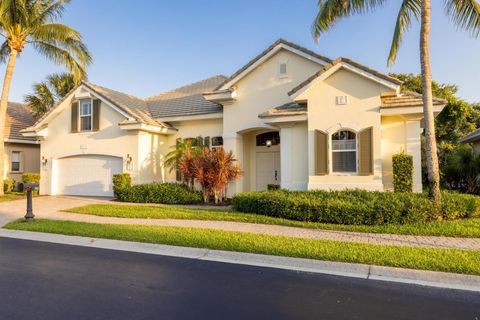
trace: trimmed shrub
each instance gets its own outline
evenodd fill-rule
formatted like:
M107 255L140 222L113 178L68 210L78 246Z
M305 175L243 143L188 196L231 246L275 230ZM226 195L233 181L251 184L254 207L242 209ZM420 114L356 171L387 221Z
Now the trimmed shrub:
M3 184L4 192L12 192L14 188L15 182L13 179L6 178L5 180L4 178Z
M412 192L413 188L413 157L404 153L405 152L401 152L392 156L393 172L393 183L395 192Z
M119 192L128 188L131 186L131 178L130 174L126 173L123 173L119 174L114 174L112 179L114 195L117 199L119 196Z
M277 190L281 188L281 186L277 184L268 184L267 186L267 190Z
M324 191L295 191L277 190L275 191L249 192L237 194L232 201L233 208L238 211L265 215L293 220L318 222L339 224L366 225L404 224L422 223L436 219L438 215L426 194L379 192L371 192L359 190L335 191L330 192ZM480 216L480 197L469 195L447 192L443 192L442 215L444 219L456 219L466 217L475 217Z
M145 203L181 204L188 204L201 203L203 199L201 192L193 192L188 189L188 187L182 184L174 183L164 183L160 184L145 184L135 185L122 189L117 190L118 194L117 196L119 200L124 202Z
M22 174L22 181L25 185L25 183L32 184L39 184L40 182L40 174L36 173L26 173Z

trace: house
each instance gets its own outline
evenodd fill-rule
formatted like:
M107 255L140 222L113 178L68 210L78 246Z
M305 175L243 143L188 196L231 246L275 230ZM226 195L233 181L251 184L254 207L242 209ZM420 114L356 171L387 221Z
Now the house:
M392 155L403 150L414 157L414 189L421 192L421 142L422 98L416 94L400 91L400 81L346 58L330 59L281 38L229 77L216 76L155 96L143 99L86 82L79 85L31 127L24 131L24 136L41 139L41 193L54 195L58 194L112 196L111 174L122 172L130 173L135 183L176 181L176 174L163 167L164 157L179 138L191 138L202 136L211 146L233 151L244 172L243 178L228 188L231 193L265 189L271 184L294 190L360 188L370 190L386 190L392 188ZM434 99L435 113L439 113L447 102Z
M30 111L27 106L19 103L9 102L7 109L6 125L4 129L4 133L5 159L4 178L10 178L17 182L21 182L22 173L40 173L40 146L35 137L24 137L20 131L33 125L35 121Z
M471 144L472 147L477 154L480 154L480 129L477 129L459 140L459 142L467 143Z

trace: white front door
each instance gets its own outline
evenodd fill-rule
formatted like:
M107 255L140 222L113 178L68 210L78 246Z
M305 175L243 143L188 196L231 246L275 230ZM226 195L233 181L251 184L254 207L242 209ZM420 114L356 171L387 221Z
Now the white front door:
M280 173L280 152L256 152L256 191L265 190L269 184L276 185L280 185L281 178Z
M55 194L62 195L99 196L105 196L109 197L113 196L112 178L114 174L123 172L123 162L121 158L109 156L97 155L80 155L78 156L70 157L57 160L55 178L53 182L54 186Z

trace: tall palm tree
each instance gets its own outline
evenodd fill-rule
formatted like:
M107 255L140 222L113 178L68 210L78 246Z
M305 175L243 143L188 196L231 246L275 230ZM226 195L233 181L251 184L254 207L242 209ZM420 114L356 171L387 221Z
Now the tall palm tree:
M73 76L76 81L85 77L87 65L91 63L92 59L90 54L83 42L81 34L77 31L66 25L54 22L61 17L69 0L0 0L0 35L4 38L4 42L0 45L0 60L7 62L0 103L0 155L4 154L4 130L9 93L13 73L17 57L27 45L31 45L35 50L56 64L64 65ZM0 156L0 185L3 185L4 167L4 157ZM0 188L0 195L3 195L3 188Z
M397 55L404 33L410 29L412 19L420 20L421 25L420 38L420 56L423 92L426 146L426 153L428 177L430 188L430 197L438 208L441 200L439 168L435 135L433 107L432 85L429 48L431 0L402 0L396 21L395 29L388 59L388 65L392 64L396 61ZM363 14L372 11L388 2L396 2L385 0L318 0L319 10L312 27L313 35L316 40L333 26L339 19L356 14ZM477 37L480 31L480 4L475 0L444 0L445 13L454 23L459 28L470 32L472 36Z
M24 99L25 102L33 113L36 118L40 117L44 113L65 96L78 84L74 79L74 76L68 73L61 73L59 74L53 74L47 77L47 79L38 83L33 84L33 93L26 95Z

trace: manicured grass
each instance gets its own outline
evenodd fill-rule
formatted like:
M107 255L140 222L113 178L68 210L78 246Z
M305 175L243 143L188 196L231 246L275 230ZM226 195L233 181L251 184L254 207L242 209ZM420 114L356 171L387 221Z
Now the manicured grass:
M480 275L480 251L410 247L388 246L295 238L216 230L189 228L135 225L98 224L80 222L49 220L40 219L32 223L26 223L19 220L6 225L5 228L12 229L92 237L134 241L141 242L213 249L315 259L408 268Z
M24 198L25 198L25 195L23 193L19 193L14 192L10 193L6 193L4 196L0 196L0 202L3 202L17 200Z
M96 204L65 210L68 212L110 217L133 218L174 219L213 220L244 222L311 228L315 228L329 230L335 230L361 232L401 234L408 235L424 235L435 236L468 237L476 238L480 237L480 218L474 218L451 221L438 221L421 224L370 226L327 224L321 223L296 221L254 214L249 214L231 211L213 210L185 208L181 208L169 206L147 206L125 205L112 205Z

